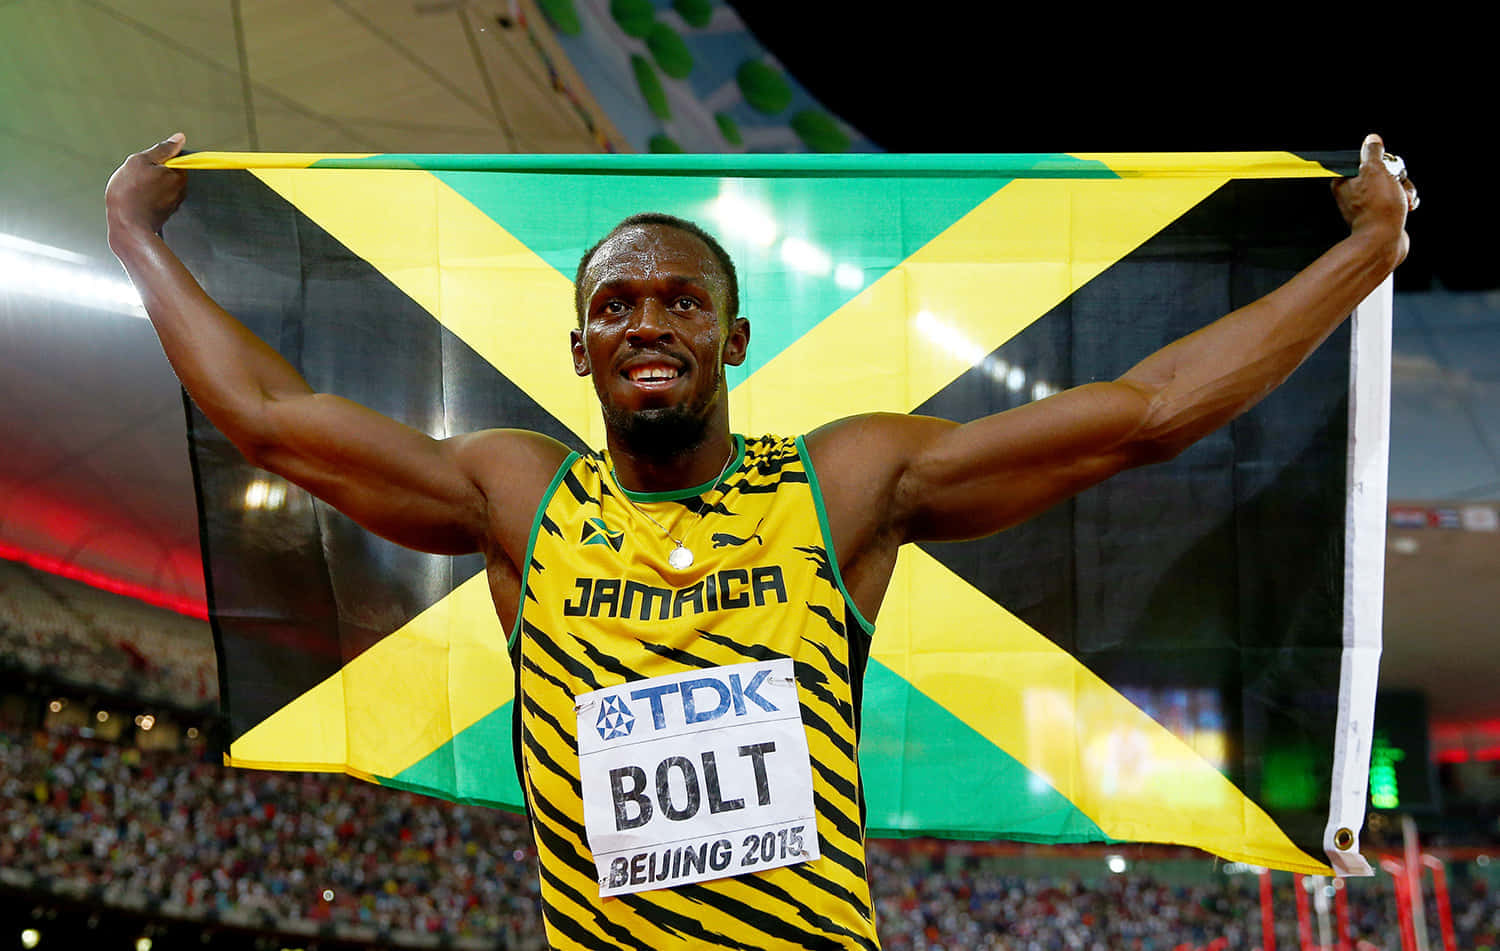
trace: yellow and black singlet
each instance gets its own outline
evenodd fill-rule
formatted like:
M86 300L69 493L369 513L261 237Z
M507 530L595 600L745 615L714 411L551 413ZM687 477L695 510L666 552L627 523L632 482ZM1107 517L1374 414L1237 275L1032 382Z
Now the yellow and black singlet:
M516 749L540 861L541 898L549 946L556 949L874 949L878 944L865 867L863 797L856 760L861 685L873 629L850 602L839 574L817 479L800 438L734 436L735 454L721 480L675 493L627 493L616 481L607 455L574 453L563 464L544 497L532 528L523 580L523 596L510 646L518 677ZM576 700L581 695L646 679L783 659L790 661L809 757L819 859L605 898L585 827ZM667 563L673 545L653 517L691 548L694 564L680 571ZM743 709L752 688L736 681L734 703ZM635 716L650 718L651 709L636 703Z

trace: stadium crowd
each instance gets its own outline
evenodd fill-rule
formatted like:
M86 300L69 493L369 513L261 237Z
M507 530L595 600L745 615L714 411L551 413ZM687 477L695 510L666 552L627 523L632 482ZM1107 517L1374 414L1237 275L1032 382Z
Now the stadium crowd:
M957 861L943 852L893 854L888 848L872 848L872 874L886 951L1179 951L1262 948L1258 878L1253 875L1205 875L1199 884L1167 884L1147 874L1117 874L1086 882L1076 878L1020 876L1000 870L1002 861L977 855ZM1350 939L1362 951L1400 951L1399 926L1389 879L1345 879L1349 901ZM1474 879L1452 893L1458 948L1500 950L1500 902L1482 879ZM1276 948L1299 949L1292 876L1275 876ZM1441 948L1437 908L1429 896L1427 920L1433 948Z
M0 886L129 909L148 909L170 918L242 925L271 932L361 934L386 946L418 945L438 935L462 948L542 948L534 852L523 819L500 811L457 805L335 776L227 769L207 760L196 728L147 743L142 733L95 731L84 703L73 716L15 715L41 698L7 695L0 705ZM1227 875L1206 861L1192 863L1196 874L1154 874L1149 861L1125 874L1081 874L1066 862L1023 867L985 845L871 841L870 871L884 947L890 951L1215 951L1261 947L1258 881L1254 874ZM201 709L216 698L213 651L204 625L161 612L103 602L98 593L0 561L0 671L148 699L166 685L180 710ZM1387 877L1346 881L1352 935L1361 951L1393 951L1400 947L1396 908ZM1460 948L1500 951L1500 901L1481 876L1461 871L1452 878L1452 905ZM1276 876L1277 948L1299 947L1292 879ZM1433 947L1439 947L1437 909L1428 912Z
M215 654L206 624L0 560L0 666L42 676L59 684L98 689L171 704L184 709L213 708L218 696Z
M480 937L539 933L532 857L526 831L517 817L489 809L454 805L331 776L232 770L209 764L188 753L144 752L108 744L39 733L27 740L0 734L0 867L28 870L40 886L130 907L155 902L189 917L250 921L269 926L298 920L372 926L379 930Z
M187 752L145 751L55 733L0 731L0 868L29 875L28 887L129 907L156 905L165 914L304 931L327 924L369 927L398 945L402 935L446 935L485 940L487 947L540 947L533 849L520 818L493 810L452 804L334 776L225 769ZM885 947L891 951L1099 951L1252 948L1261 945L1256 877L1205 874L1199 884L1167 884L1141 874L1107 875L1097 880L1007 873L1001 859L957 846L946 851L873 841L870 868ZM1350 880L1351 930L1371 948L1398 949L1396 916L1388 882ZM1500 948L1500 903L1478 878L1455 884L1453 903L1462 948ZM1278 947L1298 947L1290 877L1278 885ZM1428 917L1437 943L1435 907Z

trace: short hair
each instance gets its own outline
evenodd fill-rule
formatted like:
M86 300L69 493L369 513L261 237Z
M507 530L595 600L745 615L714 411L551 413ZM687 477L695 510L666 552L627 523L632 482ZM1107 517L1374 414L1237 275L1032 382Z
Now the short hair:
M606 242L623 230L636 226L653 225L668 227L691 234L705 244L716 260L725 276L728 285L727 318L732 320L738 315L739 301L737 275L732 259L716 238L694 222L669 214L658 212L646 212L632 215L624 219L585 252L580 260L575 276L575 305L579 328L583 327L586 303L583 297L583 283L585 272L595 255Z

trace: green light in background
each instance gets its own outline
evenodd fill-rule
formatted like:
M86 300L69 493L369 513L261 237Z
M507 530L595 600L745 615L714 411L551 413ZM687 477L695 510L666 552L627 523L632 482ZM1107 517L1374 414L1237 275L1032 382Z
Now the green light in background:
M1405 751L1391 745L1384 731L1377 730L1374 736L1369 774L1370 801L1373 807L1380 809L1396 809L1400 804L1396 765L1407 757Z

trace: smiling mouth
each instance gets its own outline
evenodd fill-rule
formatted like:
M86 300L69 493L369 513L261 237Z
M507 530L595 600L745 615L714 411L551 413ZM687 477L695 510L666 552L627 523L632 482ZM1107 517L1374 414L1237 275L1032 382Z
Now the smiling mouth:
M652 384L669 383L679 378L682 374L679 368L657 364L634 367L626 371L626 378L634 383L645 384Z

